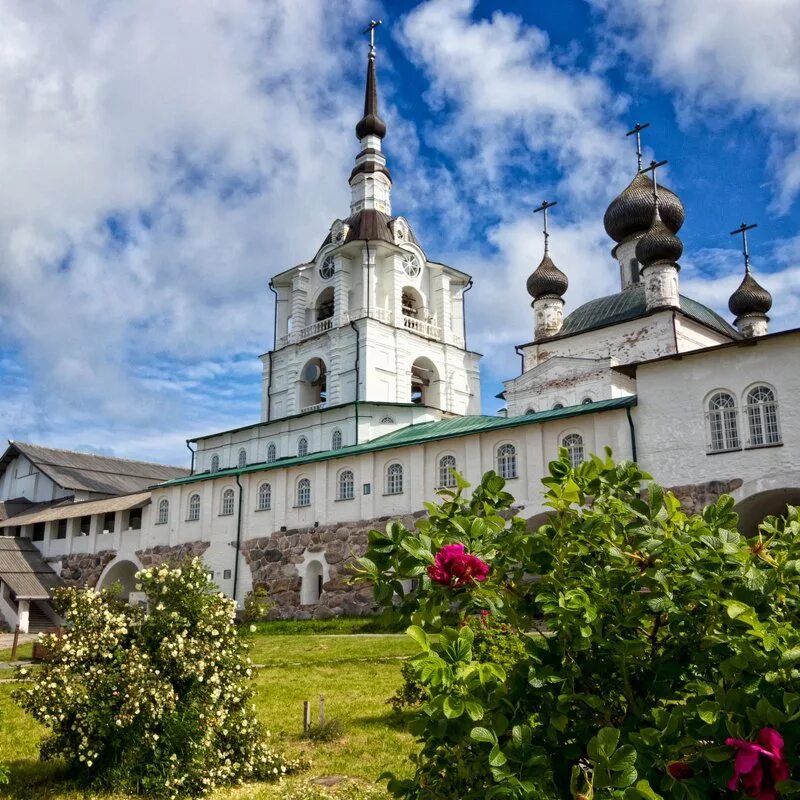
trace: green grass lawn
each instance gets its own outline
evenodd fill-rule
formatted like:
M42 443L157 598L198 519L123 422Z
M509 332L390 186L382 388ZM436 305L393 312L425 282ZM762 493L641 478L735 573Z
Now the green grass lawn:
M289 786L312 777L336 774L358 777L372 781L385 769L408 773L412 767L406 758L413 748L413 740L398 724L385 700L399 687L401 659L416 652L415 644L405 635L353 635L265 634L258 632L252 639L251 658L265 667L255 672L254 681L259 717L271 731L275 745L289 755L302 755L313 763L309 771L296 778L288 779L283 785L255 784L213 794L214 800L272 800L283 797ZM11 701L11 692L18 684L0 683L0 761L11 765L11 785L0 788L0 797L29 800L83 800L87 796L65 777L63 765L38 762L38 745L45 731ZM302 701L310 700L315 721L320 693L326 695L326 715L344 722L344 739L333 743L311 743L302 737ZM101 795L116 800L121 795Z

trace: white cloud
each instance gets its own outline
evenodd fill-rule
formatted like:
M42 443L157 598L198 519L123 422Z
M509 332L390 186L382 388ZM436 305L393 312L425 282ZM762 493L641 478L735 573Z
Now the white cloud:
M271 297L265 288L268 276L310 256L347 201L348 153L356 152L352 126L359 110L360 61L352 48L353 32L365 15L366 2L261 2L254 0L196 3L26 2L5 2L0 13L0 192L0 346L16 348L25 364L36 403L1 409L4 429L48 431L51 420L74 429L88 442L92 421L105 423L106 434L149 425L165 432L200 421L187 412L184 397L147 372L153 364L169 366L162 380L183 389L182 366L232 353L254 355L267 349L271 339ZM237 409L228 404L229 413L206 424L229 426ZM254 388L247 407L257 409L258 380L250 373Z
M604 14L615 48L624 51L636 61L647 64L652 74L664 87L675 92L679 113L697 123L704 115L713 126L717 112L723 111L734 118L753 118L760 124L771 147L771 165L774 173L776 208L785 212L800 190L800 7L796 0L728 0L724 2L702 2L687 0L590 0Z

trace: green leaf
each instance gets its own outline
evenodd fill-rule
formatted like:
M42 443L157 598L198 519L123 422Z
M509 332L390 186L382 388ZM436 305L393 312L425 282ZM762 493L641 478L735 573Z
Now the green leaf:
M465 711L464 703L460 698L449 696L444 699L443 710L445 717L449 719L454 719L460 717Z
M483 717L484 711L483 705L477 701L472 699L464 700L464 706L469 717L474 721L478 721Z
M610 727L604 727L597 733L598 750L602 756L609 759L616 749L620 736L620 730Z
M624 745L615 751L609 761L609 765L613 772L620 772L629 770L635 766L637 755L635 748L630 745Z
M707 724L714 724L717 720L720 710L720 704L714 701L705 701L697 707L698 716Z
M497 738L495 734L487 728L478 726L473 728L470 733L470 738L475 741L494 744L497 742Z
M416 625L413 625L407 628L406 633L419 645L422 650L427 651L431 650L427 635L421 627Z
M784 652L781 657L780 662L782 666L787 666L793 664L799 660L800 660L800 647L794 647Z
M645 778L636 783L635 787L627 788L624 795L625 800L663 800L662 796L653 790L649 783Z
M498 767L503 766L507 762L507 758L504 753L500 750L499 745L495 744L489 754L489 764L493 767Z

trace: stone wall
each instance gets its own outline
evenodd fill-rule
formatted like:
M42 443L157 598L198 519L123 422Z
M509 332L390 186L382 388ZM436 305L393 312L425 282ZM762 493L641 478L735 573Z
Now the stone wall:
M366 551L369 531L374 528L384 529L388 517L375 520L274 532L273 536L250 539L242 543L241 551L251 570L253 587L262 586L267 589L272 605L270 618L292 619L325 618L342 615L366 615L374 612L372 587L362 585L351 586L347 583L352 563ZM301 600L302 576L309 554L327 565L327 576L319 602L312 605L302 605ZM416 520L426 512L420 512L398 520L412 529Z
M56 570L68 587L86 587L91 588L95 587L104 569L118 554L113 550L103 550L96 553L78 553L56 558L47 558L48 563L61 562L61 571Z
M673 486L668 488L681 502L682 507L685 512L691 514L702 512L704 507L715 502L722 494L729 494L741 486L743 481L738 478L727 480L715 480L702 483Z
M194 557L202 557L210 545L208 541L193 541L174 546L160 545L135 552L144 568L165 563L173 565Z

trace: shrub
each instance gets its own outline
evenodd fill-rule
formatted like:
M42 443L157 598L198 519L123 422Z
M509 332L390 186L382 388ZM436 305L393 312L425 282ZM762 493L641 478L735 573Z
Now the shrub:
M390 792L408 800L477 800L481 798L576 798L646 800L667 796L695 800L729 797L728 788L765 800L800 789L787 775L800 776L800 515L790 507L787 519L767 518L755 540L739 535L731 497L723 497L699 514L687 516L674 496L655 485L636 465L595 457L573 470L564 450L544 480L551 519L536 531L528 531L523 520L504 518L512 502L499 476L489 472L467 500L464 481L443 495L414 533L393 522L382 532L372 531L359 578L374 583L376 598L388 616L405 619L421 653L412 660L416 677L431 694L410 724L420 743L413 780L389 779ZM528 636L508 631L524 654L514 666L480 649L474 624L458 624L486 609L495 621L513 623L532 610L545 625L546 635ZM440 582L440 553L453 543L491 568L485 580ZM400 581L417 578L417 590L405 596Z
M266 588L262 586L258 586L246 593L243 605L242 622L248 625L256 622L265 618L273 605L269 598L268 592Z
M198 796L218 786L253 779L275 779L299 766L285 762L267 743L267 735L256 720L248 678L251 672L244 644L233 625L234 603L213 590L202 563L196 559L178 568L154 567L137 573L137 589L146 592L150 602L149 614L125 604L113 596L91 590L65 589L55 598L69 625L64 635L43 637L53 657L34 675L32 687L16 691L17 702L52 731L41 747L42 759L63 757L82 780L97 787L156 797Z
M311 724L305 734L308 739L319 742L331 742L340 740L344 734L344 725L341 720L334 718L329 718L322 722Z

